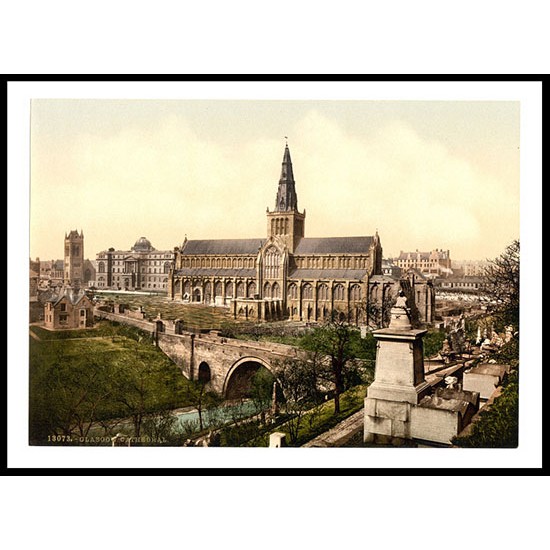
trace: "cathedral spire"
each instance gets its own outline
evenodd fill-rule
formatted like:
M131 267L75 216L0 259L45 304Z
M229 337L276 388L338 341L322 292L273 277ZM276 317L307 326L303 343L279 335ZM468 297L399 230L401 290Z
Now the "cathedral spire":
M287 211L298 210L297 198L291 158L288 143L286 143L284 153L281 172L275 206L275 211Z

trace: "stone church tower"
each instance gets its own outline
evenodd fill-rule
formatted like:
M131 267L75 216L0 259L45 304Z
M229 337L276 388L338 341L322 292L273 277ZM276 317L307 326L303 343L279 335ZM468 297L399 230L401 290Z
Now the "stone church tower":
M305 237L305 223L306 211L299 211L292 161L288 145L286 143L277 190L274 210L267 209L267 236L244 239L185 239L182 247L175 250L174 266L168 277L168 294L171 299L231 307L234 317L257 321L268 321L286 319L309 322L323 322L335 318L359 325L383 326L384 310L398 290L403 289L420 320L431 323L432 289L429 282L395 278L382 274L382 245L378 234L343 237Z
M285 148L274 211L267 210L267 232L268 238L273 237L277 237L284 242L289 252L293 253L300 239L304 237L305 209L303 213L298 212L298 204L290 152L287 144Z
M79 234L77 230L71 230L70 233L65 235L64 260L64 284L72 286L79 286L84 283L83 277L84 257L84 240L83 231Z

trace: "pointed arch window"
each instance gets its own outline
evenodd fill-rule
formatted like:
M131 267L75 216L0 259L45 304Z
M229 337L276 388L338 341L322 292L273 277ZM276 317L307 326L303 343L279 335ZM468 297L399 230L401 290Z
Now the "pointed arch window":
M291 283L288 288L288 292L290 299L297 299L298 297L298 288L296 284L295 283Z
M256 292L256 285L254 282L250 282L248 286L248 297L253 297Z
M362 297L361 288L359 285L356 284L351 287L350 292L350 299L353 301L360 301Z
M225 292L226 298L232 298L233 296L233 282L229 281L226 281L225 286Z
M325 301L329 299L329 290L327 285L325 284L321 284L318 288L318 300L323 301Z
M280 255L275 247L270 247L266 252L264 258L264 278L269 279L276 278L280 278Z
M245 293L245 286L243 282L241 281L237 283L236 292L237 297L239 298L244 297Z
M345 290L343 285L341 284L337 284L334 288L334 300L338 301L342 301L345 300Z

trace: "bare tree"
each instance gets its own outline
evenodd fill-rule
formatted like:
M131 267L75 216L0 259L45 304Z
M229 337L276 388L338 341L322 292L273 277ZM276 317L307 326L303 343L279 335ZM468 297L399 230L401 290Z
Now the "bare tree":
M315 353L320 357L327 356L330 360L328 363L327 374L334 387L335 414L340 414L340 396L345 388L345 369L348 361L354 357L353 333L359 332L347 323L333 316L333 319L324 325L315 329L303 338L303 344L304 348ZM323 361L316 361L317 365L322 365Z
M289 416L289 420L284 424L289 432L290 440L293 444L297 440L304 414L315 405L321 401L321 393L318 387L318 374L315 360L301 359L282 361L274 366L277 380L281 388L284 397L282 405L283 411Z
M486 290L493 302L492 313L503 325L511 325L517 330L519 327L520 286L519 288L520 276L520 244L518 239L509 244L500 256L491 261L485 272L486 286Z
M250 395L256 411L260 415L261 423L265 423L265 412L272 405L273 395L273 390L275 378L271 372L263 368L256 372L251 381L251 390Z
M192 406L197 410L199 418L199 429L201 432L204 428L204 423L203 414L205 410L219 406L223 399L223 398L208 388L208 383L198 380L196 381L192 381L188 384L187 393L187 397L190 404Z
M368 299L364 301L364 306L366 313L366 317L368 320L368 329L380 329L388 326L390 321L390 314L394 299L390 291L389 290L383 293L383 298L377 301L373 299Z

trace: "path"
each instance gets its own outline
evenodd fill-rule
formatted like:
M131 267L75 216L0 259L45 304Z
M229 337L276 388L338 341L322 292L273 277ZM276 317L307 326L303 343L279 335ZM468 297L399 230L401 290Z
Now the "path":
M339 447L343 445L359 432L363 430L364 418L364 410L363 408L358 411L329 430L306 443L301 447Z

